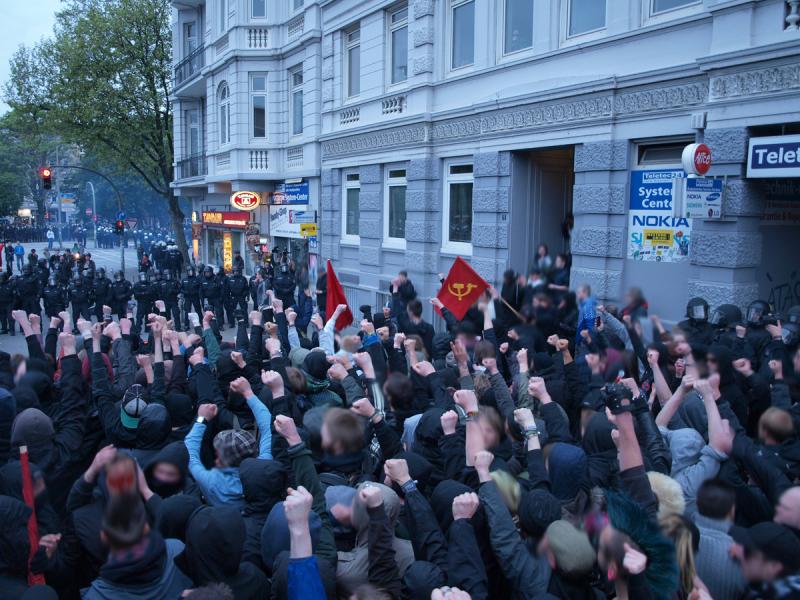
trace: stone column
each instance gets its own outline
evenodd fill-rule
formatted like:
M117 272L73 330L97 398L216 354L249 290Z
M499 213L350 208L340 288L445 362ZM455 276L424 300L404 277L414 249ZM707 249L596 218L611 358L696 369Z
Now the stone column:
M341 187L341 170L325 168L321 172L320 222L320 249L322 264L328 259L335 261L339 259L339 244L341 225L342 196Z
M573 190L573 211L575 223L571 238L572 264L570 285L574 289L578 284L589 283L593 294L599 300L616 300L621 298L625 255L626 200L625 192L629 161L629 144L627 140L586 143L576 146L574 160L575 182Z
M436 281L438 251L441 245L441 199L440 161L436 158L427 157L408 161L406 168L407 189L406 194L406 269L420 296L427 297L434 295L437 288Z
M383 230L381 213L383 188L382 170L381 165L374 164L372 165L362 165L359 169L360 184L359 207L360 212L359 225L360 246L359 251L359 266L365 275L378 273L381 262L381 247ZM364 276L360 279L364 284Z
M504 151L475 154L473 170L473 206L472 245L473 253L471 263L477 272L489 283L498 287L502 281L502 275L508 264L509 232L509 198L511 187L511 152Z
M434 66L434 50L435 28L434 14L435 0L412 0L410 7L410 16L414 18L409 20L409 79L414 78L418 81L432 81Z
M722 219L716 221L699 219L693 219L690 258L692 267L688 284L687 299L696 296L704 297L712 307L725 303L731 303L744 308L758 296L757 269L761 263L762 235L760 231L760 223L763 210L763 196L756 183L742 178L745 171L748 141L749 137L746 128L707 129L704 141L712 149L713 165L709 175L727 175L728 179L723 198Z

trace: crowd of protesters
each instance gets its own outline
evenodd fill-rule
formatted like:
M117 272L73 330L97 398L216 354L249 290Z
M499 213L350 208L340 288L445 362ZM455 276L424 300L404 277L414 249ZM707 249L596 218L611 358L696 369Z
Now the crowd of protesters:
M62 312L46 320L20 309L11 314L27 339L27 357L0 352L0 593L3 598L172 599L487 599L664 599L719 600L800 598L800 378L800 306L780 318L763 302L753 302L744 314L735 306L710 307L699 297L688 302L686 319L669 330L648 308L643 290L630 290L622 306L600 305L586 284L570 288L567 256L550 259L544 247L525 277L510 271L458 320L441 300L429 300L444 316L442 332L424 320L424 303L404 272L393 281L390 307L361 307L364 319L353 320L329 277L318 278L316 292L270 289L234 317L235 339L224 343L215 311L188 313L188 331L180 331L162 301L141 321L105 306L94 322ZM297 300L317 306L307 321Z

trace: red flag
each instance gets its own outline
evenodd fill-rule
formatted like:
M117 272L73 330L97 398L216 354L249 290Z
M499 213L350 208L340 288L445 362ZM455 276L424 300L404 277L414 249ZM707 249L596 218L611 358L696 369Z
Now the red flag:
M457 320L461 320L472 305L490 285L475 272L469 264L460 257L457 257L446 278L442 285L437 297L448 310L453 313Z
M326 318L330 319L334 313L337 306L341 304L347 305L349 307L338 317L335 326L338 331L353 324L353 316L349 306L343 289L334 271L330 259L327 262L327 289Z
M43 574L35 574L30 571L30 564L38 549L39 543L38 525L36 520L35 501L32 480L30 470L27 446L20 446L20 461L24 502L31 510L27 526L30 545L28 561L28 582L30 586L42 584L45 584L45 579Z

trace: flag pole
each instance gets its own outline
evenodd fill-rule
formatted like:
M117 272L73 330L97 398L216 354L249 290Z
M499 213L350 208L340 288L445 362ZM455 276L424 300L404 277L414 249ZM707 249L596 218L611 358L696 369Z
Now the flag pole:
M28 520L27 527L30 547L28 561L28 581L29 585L45 584L45 580L43 574L36 574L31 571L31 561L38 550L39 542L39 537L35 506L35 500L29 462L28 450L26 444L19 447L23 495L24 503L32 510Z

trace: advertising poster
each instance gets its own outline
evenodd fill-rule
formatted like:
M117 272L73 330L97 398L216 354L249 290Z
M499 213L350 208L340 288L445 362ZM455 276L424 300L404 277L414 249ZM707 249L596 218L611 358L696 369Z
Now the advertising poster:
M304 205L310 203L309 184L307 181L296 183L283 183L275 185L275 191L272 196L271 203L275 205L288 204L295 204Z
M658 170L632 170L631 175L628 232L628 258L639 261L669 262L673 263L688 261L691 233L691 219L673 216L672 195L674 179L685 175L682 169L662 169Z
M686 216L690 218L717 219L721 218L722 199L723 191L723 180L719 179L697 178L687 178L685 182Z
M301 230L301 225L315 222L315 211L309 210L307 206L292 208L288 206L280 205L278 206L270 206L270 235L273 237L280 237L300 239L304 237Z

